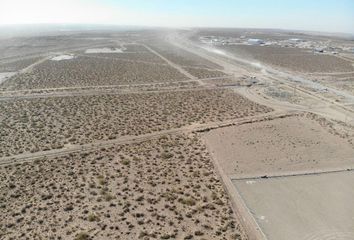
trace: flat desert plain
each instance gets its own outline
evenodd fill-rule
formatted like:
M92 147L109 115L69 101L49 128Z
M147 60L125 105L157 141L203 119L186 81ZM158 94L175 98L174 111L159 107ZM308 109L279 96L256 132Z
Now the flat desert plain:
M287 32L239 29L193 29L187 30L157 29L131 30L56 32L47 35L0 38L0 239L69 239L78 240L101 239L117 239L274 240L292 239L317 240L342 240L353 239L353 208L351 204L354 160L354 99L352 95L353 59L349 50L353 44L345 39ZM247 38L264 38L265 43L258 46L249 46ZM328 51L320 54L308 48L328 44ZM293 37L304 38L296 45L286 43ZM328 52L331 48L338 50L336 54ZM204 42L212 36L213 41Z
M353 164L354 149L352 144L348 140L328 127L328 123L319 120L304 116L293 116L282 118L238 126L218 129L210 132L204 136L207 145L213 156L222 166L226 174L236 176L240 178L244 177L281 175L286 173L297 172L345 167L352 168Z

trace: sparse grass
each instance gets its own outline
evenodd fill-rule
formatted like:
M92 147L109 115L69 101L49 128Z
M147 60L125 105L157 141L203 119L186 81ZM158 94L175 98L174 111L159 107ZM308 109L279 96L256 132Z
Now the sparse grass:
M169 152L164 152L161 154L161 158L164 159L169 159L173 157L173 154Z
M109 202L110 201L114 199L114 196L108 193L105 193L104 196L105 201Z
M124 165L130 165L130 160L128 159L124 159L120 162Z
M189 124L225 120L249 116L270 111L269 108L253 103L234 93L226 90L194 90L188 91L153 93L70 97L44 98L25 100L17 100L9 102L0 101L0 111L3 115L2 124L0 124L0 130L2 141L0 156L18 154L22 152L34 152L62 148L68 143L76 145L117 138L128 135L134 136L184 126ZM162 154L162 158L167 159L173 156L167 152ZM174 147L175 142L166 142L167 147ZM122 164L129 165L124 160ZM165 139L164 135L161 140Z
M220 183L216 181L212 165L205 149L197 137L173 134L167 134L159 138L137 143L112 145L89 150L82 146L82 151L21 164L0 167L0 207L1 211L0 232L7 239L73 239L77 240L98 239L147 239L181 239L194 234L196 229L211 223L220 228L233 217L228 205L220 206L213 203L214 208L205 206L212 190L218 192L220 198L227 204L227 198ZM254 115L271 109L257 105L230 91L222 89L202 89L197 82L179 82L188 78L143 46L136 44L123 45L128 52L121 54L95 54L85 57L82 50L75 51L76 58L65 61L45 61L36 65L29 71L14 76L1 85L1 90L25 90L21 91L2 91L1 96L13 96L10 100L0 101L0 134L1 142L0 157L44 151L107 141L111 142L124 136L137 136L182 127L192 124L219 121ZM162 41L156 50L170 60L188 67L193 66L201 75L212 76L220 73L212 70L219 67L211 62L181 49L177 49ZM28 50L29 57L35 51L41 51L53 47L58 48L62 41L71 47L76 47L72 44L77 35L67 42L68 36L56 37L38 37L41 43L34 48L34 41L20 47ZM111 40L127 41L142 40L150 44L150 40L158 37L155 31L147 31L138 38L133 31L126 34L114 33ZM217 238L212 229L205 229L204 239L229 239L237 230L229 228ZM100 33L103 40L88 40L97 44L108 40L110 33ZM86 35L79 33L80 42L87 44ZM14 51L16 47L0 52L0 56ZM117 43L110 42L109 47L115 47ZM147 86L131 84L149 83ZM45 95L39 97L32 94ZM208 171L208 175L200 174ZM198 175L192 174L199 171Z
M84 232L80 233L75 237L75 240L86 240L90 239L90 238L89 234L88 234Z
M192 198L188 197L190 198L180 198L179 201L180 202L183 204L190 206L194 206L196 203L196 201Z
M92 213L88 215L87 220L91 222L99 221L99 217L96 215Z
M9 238L20 239L23 232L31 239L39 234L46 239L51 237L69 239L91 239L91 231L72 227L74 223L84 227L88 226L100 229L95 238L115 238L123 233L125 239L134 239L147 237L157 239L181 239L195 233L199 226L209 226L212 221L213 229L203 227L204 239L231 239L232 234L238 233L237 228L225 227L233 217L232 212L227 203L227 197L220 182L215 181L216 176L212 169L212 164L204 147L198 139L181 135L168 135L167 137L139 143L122 145L81 153L74 153L51 160L42 160L37 165L32 162L15 166L0 167L0 191L1 211L4 217L0 221L0 231L7 225L12 227L6 228ZM157 149L166 149L166 142L169 146L167 151L172 154L174 161L164 161ZM132 159L136 157L144 160L137 161L131 160L129 169L125 168L116 161L111 161L116 157L120 159ZM26 221L17 221L19 210L22 217L30 219L47 219L44 221L32 221L30 230ZM62 231L41 231L42 227L51 226L62 226ZM160 226L160 231L150 230L162 222L167 223ZM222 229L220 236L215 236L215 229ZM211 201L212 192L216 192L218 197ZM211 172L207 175L201 174L193 175L197 172ZM39 197L32 192L44 192ZM225 204L217 205L217 199ZM84 177L77 177L80 171ZM9 188L11 182L16 188ZM12 174L8 179L7 174ZM38 206L38 211L33 211ZM58 211L57 206L62 206Z
M30 72L13 76L9 81L5 82L4 88L13 89L33 89L81 86L114 85L121 84L131 84L185 80L188 78L167 64L153 64L141 62L128 61L123 61L118 58L97 58L90 56L81 56L69 61L54 61L48 60L38 65Z

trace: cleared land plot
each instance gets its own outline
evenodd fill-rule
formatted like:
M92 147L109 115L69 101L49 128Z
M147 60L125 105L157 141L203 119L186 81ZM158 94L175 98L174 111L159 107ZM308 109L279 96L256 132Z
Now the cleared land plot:
M8 80L2 87L9 89L25 89L48 88L62 87L83 86L106 85L148 83L170 81L186 80L188 78L175 69L167 65L158 65L154 64L129 62L112 59L85 57L81 56L70 60L54 61L46 61L36 66L31 72L17 75Z
M314 73L319 72L323 73L328 72L352 72L354 69L353 65L348 61L346 61L335 56L320 54L315 54L308 50L303 50L291 48L286 48L266 46L257 46L237 45L232 46L227 46L223 47L223 49L239 55L249 56L250 57L261 62L283 68L295 71L307 73Z
M118 52L104 53L86 53L86 51L82 51L78 52L87 56L94 56L101 57L114 58L126 60L137 61L143 61L147 62L156 63L167 64L165 61L158 56L151 52L146 48L142 45L132 44L134 45L123 45L121 46L122 52L116 53ZM115 49L112 47L107 47L107 49Z
M74 154L50 160L45 159L25 164L0 168L0 207L2 215L0 222L0 238L11 239L40 239L159 239L242 239L230 207L227 195L216 175L206 149L197 138L192 136L179 135L162 137L158 139L140 143L118 146L91 152Z
M354 147L345 139L331 129L325 120L316 119L312 120L309 118L301 116L290 117L226 128L214 130L204 136L208 146L214 156L220 163L227 175L233 175L239 177L274 175L295 171L314 170L320 170L328 168L337 168L350 166L354 166Z
M66 145L88 143L98 140L114 139L126 135L139 135L199 123L221 121L250 116L271 111L271 109L252 102L228 90L186 90L184 91L149 93L67 97L56 97L25 100L5 101L0 102L0 142L1 146L0 156L62 148Z
M234 185L240 193L248 207L264 233L269 240L325 240L347 240L354 239L354 227L353 223L354 209L352 202L354 198L354 189L352 185L354 178L354 172L343 172L339 173L335 173L315 175L273 178L269 179L254 179L233 181Z

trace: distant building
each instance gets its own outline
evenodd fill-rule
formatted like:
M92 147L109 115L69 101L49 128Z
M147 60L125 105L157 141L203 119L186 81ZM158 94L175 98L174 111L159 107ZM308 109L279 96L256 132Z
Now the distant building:
M315 48L314 51L316 53L324 53L325 51L325 49L323 48Z
M303 42L304 40L296 38L291 38L293 39L289 39L288 42L294 44Z
M259 39L249 39L248 42L248 44L253 45L261 45L265 43L263 40Z

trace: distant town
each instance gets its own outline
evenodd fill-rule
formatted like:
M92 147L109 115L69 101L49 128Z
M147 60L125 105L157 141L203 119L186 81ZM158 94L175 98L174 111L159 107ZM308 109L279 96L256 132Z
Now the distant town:
M336 54L344 52L347 53L354 53L354 48L351 46L343 46L335 43L329 40L322 41L305 39L297 38L293 38L277 40L271 39L249 38L243 35L239 37L208 36L201 36L199 40L205 44L216 45L243 45L274 46L278 46L286 48L290 48L311 49L314 53L331 54Z

